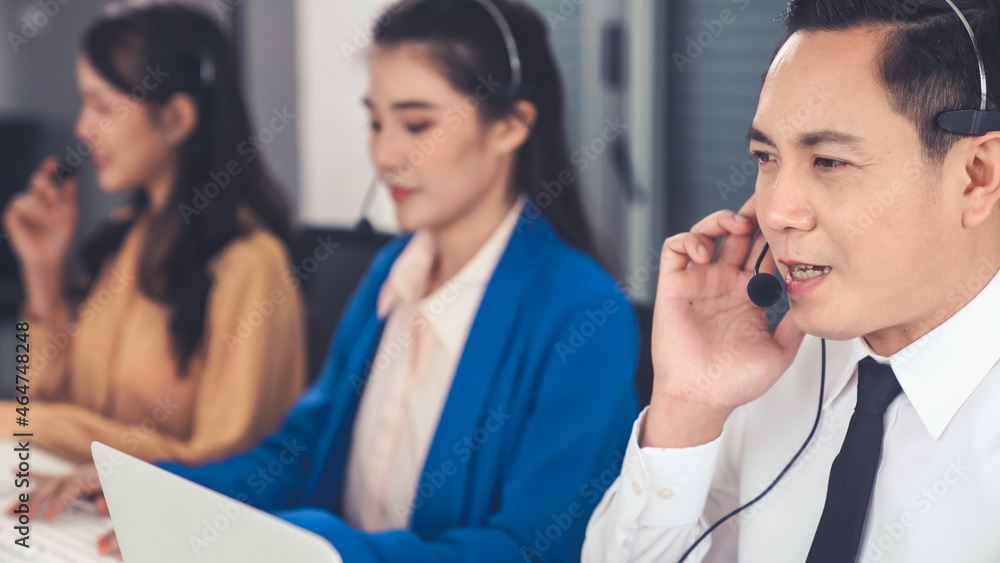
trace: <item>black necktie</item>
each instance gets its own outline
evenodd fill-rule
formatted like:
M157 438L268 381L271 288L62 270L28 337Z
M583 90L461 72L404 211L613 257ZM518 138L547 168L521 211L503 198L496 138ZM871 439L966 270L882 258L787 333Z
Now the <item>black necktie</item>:
M851 418L842 448L832 464L825 504L806 563L853 563L856 559L880 458L884 427L884 414L888 406L900 392L901 388L890 366L880 364L869 356L858 363L858 387L855 411Z

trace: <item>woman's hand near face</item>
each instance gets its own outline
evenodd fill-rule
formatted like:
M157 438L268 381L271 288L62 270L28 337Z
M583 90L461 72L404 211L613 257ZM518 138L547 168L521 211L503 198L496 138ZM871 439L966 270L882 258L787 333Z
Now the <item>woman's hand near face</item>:
M667 239L662 250L652 336L652 356L655 376L652 399L641 441L642 446L667 447L689 447L709 442L718 437L725 422L734 409L757 398L773 385L791 363L804 336L786 316L773 335L769 333L765 311L752 303L747 294L747 284L753 273L753 265L764 244L762 237L758 238L750 259L746 259L757 224L752 197L738 213L726 210L712 214L694 226L691 231ZM774 263L769 254L761 271L773 271ZM716 240L723 237L717 251Z
M62 283L65 265L77 223L78 213L76 201L76 179L69 177L58 186L56 178L58 163L54 157L47 157L31 178L28 188L13 198L4 213L4 226L12 248L21 264L27 296L28 314L45 319L51 317L63 302Z

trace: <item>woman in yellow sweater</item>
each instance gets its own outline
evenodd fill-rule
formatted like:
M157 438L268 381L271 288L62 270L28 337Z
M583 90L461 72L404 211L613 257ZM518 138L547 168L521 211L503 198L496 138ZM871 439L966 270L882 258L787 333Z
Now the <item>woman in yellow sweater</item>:
M71 163L78 153L91 156L101 189L108 192L132 192L130 202L113 214L84 247L85 299L73 301L63 286L70 245L77 222L76 185L63 164L48 158L5 212L4 223L21 265L26 297L21 319L30 323L29 419L32 442L83 464L75 477L93 473L89 444L94 439L146 460L209 461L244 449L275 428L305 386L304 318L301 300L290 271L288 207L262 165L243 102L234 50L210 15L182 5L159 3L140 8L117 5L87 30L76 66L82 108L75 132L82 141L67 154Z

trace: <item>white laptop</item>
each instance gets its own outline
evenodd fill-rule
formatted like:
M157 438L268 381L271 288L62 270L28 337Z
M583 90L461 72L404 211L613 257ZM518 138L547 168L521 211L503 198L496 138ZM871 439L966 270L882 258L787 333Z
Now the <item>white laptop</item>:
M98 442L92 442L92 451L124 561L128 563L151 563L195 561L209 563L272 563L276 561L291 561L307 563L342 563L342 559L334 547L324 538L243 503L239 502Z

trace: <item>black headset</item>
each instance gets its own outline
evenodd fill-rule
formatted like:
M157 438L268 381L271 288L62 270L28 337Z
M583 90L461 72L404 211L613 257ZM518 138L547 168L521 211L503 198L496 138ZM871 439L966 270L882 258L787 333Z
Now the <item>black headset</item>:
M993 131L1000 131L1000 112L987 110L987 85L985 67L972 27L960 9L950 0L944 0L956 13L964 25L971 39L978 63L980 80L981 104L979 110L951 110L940 113L936 119L937 125L945 131L968 136L980 136ZM821 371L819 397L816 417L811 430L805 441L788 463L766 489L749 501L721 518L705 531L684 553L678 563L683 563L686 559L703 540L722 524L757 502L775 488L777 484L786 474L808 445L815 434L821 418L824 395L826 368L826 340L821 339ZM760 267L770 247L766 242L754 268L754 275L748 283L748 296L755 305L764 308L772 307L781 299L783 292L781 284L777 277L769 273L760 273Z
M473 0L478 4L491 16L500 32L505 45L512 79L507 87L510 99L516 98L521 92L523 87L522 66L516 41L507 20L492 0Z
M951 0L945 0L956 13L961 20L969 35L977 58L980 81L981 98L980 109L976 110L954 110L942 112L937 118L937 124L942 129L954 133L969 136L980 136L992 131L1000 131L1000 112L987 110L987 84L985 67L974 32L966 17Z

